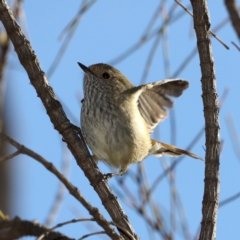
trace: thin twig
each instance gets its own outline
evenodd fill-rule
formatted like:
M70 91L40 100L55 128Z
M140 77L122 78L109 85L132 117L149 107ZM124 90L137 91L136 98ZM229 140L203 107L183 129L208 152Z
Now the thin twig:
M56 219L57 215L61 208L64 198L66 190L65 186L60 181L59 184L55 198L53 202L50 210L45 221L45 224L43 225L50 227L54 220ZM63 175L68 179L70 166L71 161L70 160L71 156L72 156L67 148L67 146L62 144L62 150L63 148L62 157L62 162L61 171Z
M121 194L116 188L115 192L119 195L117 196L124 201L126 205L135 210L144 220L151 229L152 232L153 230L161 236L161 238L165 239L169 239L170 236L169 235L167 232L167 228L164 223L164 221L155 221L150 218L148 209L147 208L146 204L142 204L146 202L144 201L143 201L141 206L136 199L135 201L134 201L126 199L125 195ZM146 193L148 192L145 189ZM124 192L126 191L124 190L123 190ZM124 184L123 182L122 184Z
M96 232L84 235L80 238L78 239L81 240L91 236L103 234L107 234L106 233L105 231L100 231Z
M136 43L131 46L125 51L118 56L113 59L114 60L109 61L110 66L111 65L115 65L122 61L126 58L132 54L146 43L152 39L154 37L160 33L158 32L162 32L165 27L166 22L163 22L160 27L157 28L153 30L149 33L141 37ZM179 13L171 17L169 15L168 24L171 24L175 22L181 17L184 15L181 13Z
M175 169L173 169L168 176L171 194L170 199L170 209L171 207L170 216L170 225L171 223L170 232L171 236L170 234L171 239L175 239L176 227L176 221L177 199L178 195L177 191L175 173ZM165 73L165 77L168 78L171 76L170 63L169 55L168 34L168 26L166 26L166 28L164 32L163 41L163 48L162 52L163 52L164 65ZM171 141L170 139L171 144L176 145L177 134L176 127L176 121L175 112L173 108L169 113L170 117L170 131ZM176 160L173 158L170 159L172 163ZM163 163L164 159L163 158L161 162Z
M82 16L86 11L90 9L90 8L96 1L97 0L93 0L85 4L83 2L78 13L77 14L73 19L63 30L59 37L60 38L68 31L67 35L54 59L52 63L47 71L47 75L49 79L50 79L56 69L69 45L73 36L74 36L76 30Z
M229 48L216 34L210 30L211 35L215 38L228 50L229 50ZM177 0L174 1L177 2L187 13L193 17L193 14L182 4Z
M164 220L157 207L155 206L157 205L155 200L151 194L148 198L147 193L150 187L150 184L148 180L149 179L147 175L146 169L144 166L144 162L141 162L141 164L139 164L139 169L142 171L139 173L142 177L142 181L140 183L139 189L140 189L139 193L140 197L140 204L139 209L143 209L144 214L141 216L144 217L148 214L149 218L150 216L150 212L148 209L152 210L151 211L151 215L153 216L152 221L157 228L158 228L160 233L161 233L162 238L168 234L170 239L171 238L170 233L167 233L166 227L164 224ZM148 225L148 228L150 228L150 232L152 235L153 230L151 226Z
M79 219L83 216L85 216L85 213L83 214L79 207L80 206L74 205L70 205L69 208L70 212L71 210L72 215L73 215L78 219ZM99 227L96 223L94 220L94 222L92 221L84 221L83 223L85 227L90 231L88 232L93 232L100 231ZM105 240L107 238L104 236L99 236L100 238Z
M184 236L184 239L191 239L190 233L189 232L187 220L185 216L184 210L181 201L180 196L177 189L175 183L173 186L172 183L172 172L171 172L166 176L171 188L171 190L173 197L172 197L174 202L173 202L177 207L176 209L178 210L180 221L180 225L181 225ZM164 158L161 158L161 163L164 170L168 169L169 167L168 161L165 161Z
M159 31L158 35L155 40L149 53L145 66L142 77L140 83L140 84L144 84L146 81L146 79L148 75L153 59L155 54L156 54L158 46L159 45L162 38L163 32L164 31L160 32Z
M55 226L51 228L51 231L56 229L57 228L67 225L73 223L81 222L85 221L83 222L88 221L95 221L95 219L93 218L83 218L79 219L74 219L64 222L60 223Z
M92 218L83 218L81 219L74 219L64 222L60 223L55 226L51 228L46 232L38 237L37 240L41 240L45 238L44 237L48 236L50 232L51 232L57 228L70 224L79 222L88 221L96 221Z
M194 47L194 48L176 70L171 77L172 78L176 78L186 67L197 53L197 46ZM224 19L213 28L213 31L216 32L218 31L229 22L229 18L226 18Z
M0 163L11 159L20 154L21 154L21 151L18 150L16 151L15 152L4 157L0 158Z
M219 203L219 207L223 207L224 205L228 204L233 201L239 198L240 198L240 192L238 192L238 193L224 200Z
M175 8L176 4L173 4L169 12L168 16L166 16L163 22L163 23L162 27L158 33L150 51L148 55L148 56L143 73L141 80L141 84L144 84L148 75L153 59L157 51L158 46L161 40L165 33L166 29L170 23L170 21L173 15Z
M231 41L232 44L236 47L239 52L240 50L240 48L235 42Z
M171 164L169 168L168 168L158 177L157 178L152 185L151 189L149 190L148 194L152 194L152 193L156 188L161 181L162 180L174 169L175 169L178 164L184 159L184 156L177 158L177 160L176 160ZM202 136L204 133L204 128L205 130L204 126L197 134L191 142L186 149L186 150L190 150L197 142Z
M227 128L230 135L230 139L234 150L234 152L238 160L240 161L240 142L239 137L237 133L236 127L235 126L234 121L231 115L230 114L225 117L225 120L227 124Z

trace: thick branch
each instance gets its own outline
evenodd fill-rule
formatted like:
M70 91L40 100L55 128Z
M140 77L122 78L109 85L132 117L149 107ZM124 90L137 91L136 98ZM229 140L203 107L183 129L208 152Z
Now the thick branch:
M61 104L57 99L52 88L50 86L44 73L41 68L38 60L29 42L24 35L14 18L5 0L0 0L0 18L13 44L20 61L27 73L32 84L45 107L48 115L56 130L62 135L68 146L68 147L79 165L101 199L103 204L109 213L115 223L123 227L134 236L136 236L127 217L123 211L119 203L106 182L102 181L103 175L91 159L83 141L78 136L72 127L62 108ZM129 239L125 234L121 232L125 239ZM113 233L107 232L108 235Z
M12 220L2 220L0 221L0 225L1 239L7 240L18 239L25 236L33 236L38 237L42 235L48 233L45 237L44 239L47 240L59 239L64 240L72 240L72 238L70 238L58 232L52 232L54 231L49 232L49 229L33 221L34 222L22 220L21 219L17 217Z
M202 82L204 112L206 129L206 152L205 181L202 214L201 231L199 240L212 240L216 238L216 225L220 186L219 181L219 165L220 143L219 137L220 137L219 115L218 98L216 90L216 83L214 65L214 61L212 55L210 36L210 24L206 0L191 0L194 18L194 27L196 32L198 49L199 53L202 76L201 80Z

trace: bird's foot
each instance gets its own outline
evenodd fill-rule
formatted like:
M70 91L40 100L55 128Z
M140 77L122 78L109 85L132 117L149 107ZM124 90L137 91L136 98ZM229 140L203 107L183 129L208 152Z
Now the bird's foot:
M108 180L115 176L121 176L127 171L123 171L119 170L121 171L114 173L110 173L104 174L104 180Z

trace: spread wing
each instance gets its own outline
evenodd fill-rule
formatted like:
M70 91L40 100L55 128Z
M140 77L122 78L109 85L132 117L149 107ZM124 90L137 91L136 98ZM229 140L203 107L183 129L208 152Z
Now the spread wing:
M151 134L155 128L159 123L163 121L168 114L166 108L173 108L173 103L168 96L173 97L180 97L184 90L188 88L189 84L188 82L180 79L168 79L166 80L157 82L152 84L152 88L144 90L139 97L139 105L138 105L140 113L147 123L149 131Z

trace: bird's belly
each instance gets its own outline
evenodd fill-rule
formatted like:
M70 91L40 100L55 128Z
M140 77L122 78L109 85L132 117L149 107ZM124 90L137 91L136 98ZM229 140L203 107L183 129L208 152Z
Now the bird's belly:
M146 157L150 148L150 138L148 132L146 135L147 128L145 123L143 119L134 118L130 118L126 116L119 117L118 114L113 114L107 111L109 109L102 110L101 112L97 110L88 108L88 115L82 108L81 124L84 138L93 153L98 159L103 161L112 166L117 168L121 168L135 162L141 161L145 157ZM90 115L94 115L98 116L97 118L91 118ZM93 111L98 111L94 114Z

